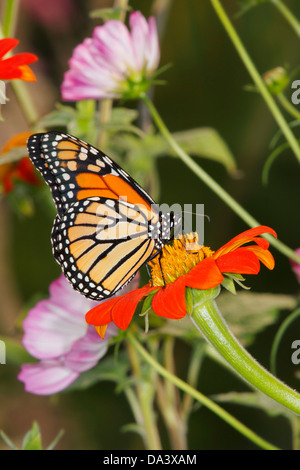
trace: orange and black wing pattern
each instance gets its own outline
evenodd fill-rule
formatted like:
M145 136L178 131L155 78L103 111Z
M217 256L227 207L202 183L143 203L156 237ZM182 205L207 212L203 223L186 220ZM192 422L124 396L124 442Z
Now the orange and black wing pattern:
M59 216L63 215L74 202L92 197L103 197L113 199L123 198L129 203L147 205L150 210L155 203L147 193L118 165L104 153L85 142L71 135L53 132L39 134L35 134L30 137L27 144L30 158L32 162L42 175L46 182L50 187Z
M159 213L152 199L131 177L105 154L88 144L70 135L53 132L32 135L28 141L29 156L34 165L41 173L51 190L58 214L55 220L51 236L54 257L61 266L65 275L75 289L91 299L98 300L109 297L127 284L141 266L152 256L154 249L161 247L163 243L159 239L161 222Z

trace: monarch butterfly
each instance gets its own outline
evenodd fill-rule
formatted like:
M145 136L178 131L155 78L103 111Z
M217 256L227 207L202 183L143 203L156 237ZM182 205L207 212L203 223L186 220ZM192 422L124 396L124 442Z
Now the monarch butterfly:
M181 214L162 213L149 195L120 167L104 153L76 137L64 133L50 132L31 135L27 143L30 159L50 187L57 210L51 236L54 257L61 266L62 270L74 289L89 298L99 300L112 296L132 279L140 267L154 256L170 239L170 231L181 223Z

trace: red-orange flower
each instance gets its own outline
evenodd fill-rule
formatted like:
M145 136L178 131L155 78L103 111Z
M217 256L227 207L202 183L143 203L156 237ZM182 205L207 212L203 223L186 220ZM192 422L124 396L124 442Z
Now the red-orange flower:
M36 77L28 65L38 60L37 56L31 53L20 53L8 58L4 59L3 57L10 51L16 47L20 40L13 38L5 38L0 40L0 80L4 80L19 79L26 81L36 81Z
M151 271L152 283L130 292L122 296L111 299L95 307L86 314L86 323L94 325L100 336L104 336L107 324L113 322L121 329L126 329L130 323L139 301L148 295L152 295L152 310L159 316L171 319L181 319L186 315L187 311L185 293L186 287L198 289L209 289L220 285L224 279L224 275L237 274L257 274L260 269L260 261L269 269L273 269L275 264L273 256L268 250L269 242L265 239L257 236L267 232L277 237L276 232L271 228L264 226L259 226L241 233L215 252L206 247L198 245L197 237L192 240L186 236L184 240L188 242L188 250L182 239L174 241L173 245L168 245L163 248L160 259L155 258L149 263Z
M17 180L25 182L37 186L41 185L41 181L36 171L30 161L28 156L24 156L19 160L15 162L0 165L0 184L3 189L3 193L6 194L12 191L14 187L14 181ZM0 164L2 155L3 156L13 148L20 147L24 147L24 155L27 154L26 145L27 140L32 133L33 132L24 132L14 136L7 141L1 150L0 155Z

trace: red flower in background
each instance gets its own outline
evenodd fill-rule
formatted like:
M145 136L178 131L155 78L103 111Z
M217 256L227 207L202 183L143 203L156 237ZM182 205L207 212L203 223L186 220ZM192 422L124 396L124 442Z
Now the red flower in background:
M187 237L183 239L175 240L173 245L166 245L162 250L161 256L155 258L149 263L153 285L147 285L132 291L125 295L108 300L104 303L95 307L86 314L86 323L94 325L100 336L104 337L106 326L111 322L123 330L128 327L139 301L152 294L152 308L155 314L170 319L181 319L186 315L187 311L185 293L186 287L197 289L210 289L221 284L226 275L243 274L257 274L260 270L260 261L269 269L273 269L275 264L272 254L268 251L269 243L266 239L257 237L265 232L277 237L276 233L271 228L264 226L259 226L242 233L235 237L214 253L210 248L199 245L197 236Z
M0 40L0 80L7 80L18 79L26 81L36 81L36 77L28 65L38 60L37 56L31 53L20 53L8 58L4 59L4 56L18 45L19 41L14 38L5 38Z
M2 186L4 195L10 192L14 189L14 181L17 180L25 182L37 186L41 185L41 181L37 173L26 154L27 154L26 144L27 140L32 133L33 132L26 132L15 135L7 141L1 150L0 155L0 164L1 162L1 158L13 148L24 146L24 157L15 162L0 165L0 185Z

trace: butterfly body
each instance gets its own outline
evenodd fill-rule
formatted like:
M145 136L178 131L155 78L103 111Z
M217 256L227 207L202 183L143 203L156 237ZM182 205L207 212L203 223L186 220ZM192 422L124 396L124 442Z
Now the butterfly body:
M99 300L112 296L129 282L141 266L149 260L155 252L159 251L170 238L170 230L180 222L180 217L176 217L173 213L163 214L149 195L120 167L102 152L76 137L60 133L50 132L31 136L28 141L29 157L50 187L57 211L51 236L54 257L60 265L66 277L75 289L89 298Z

